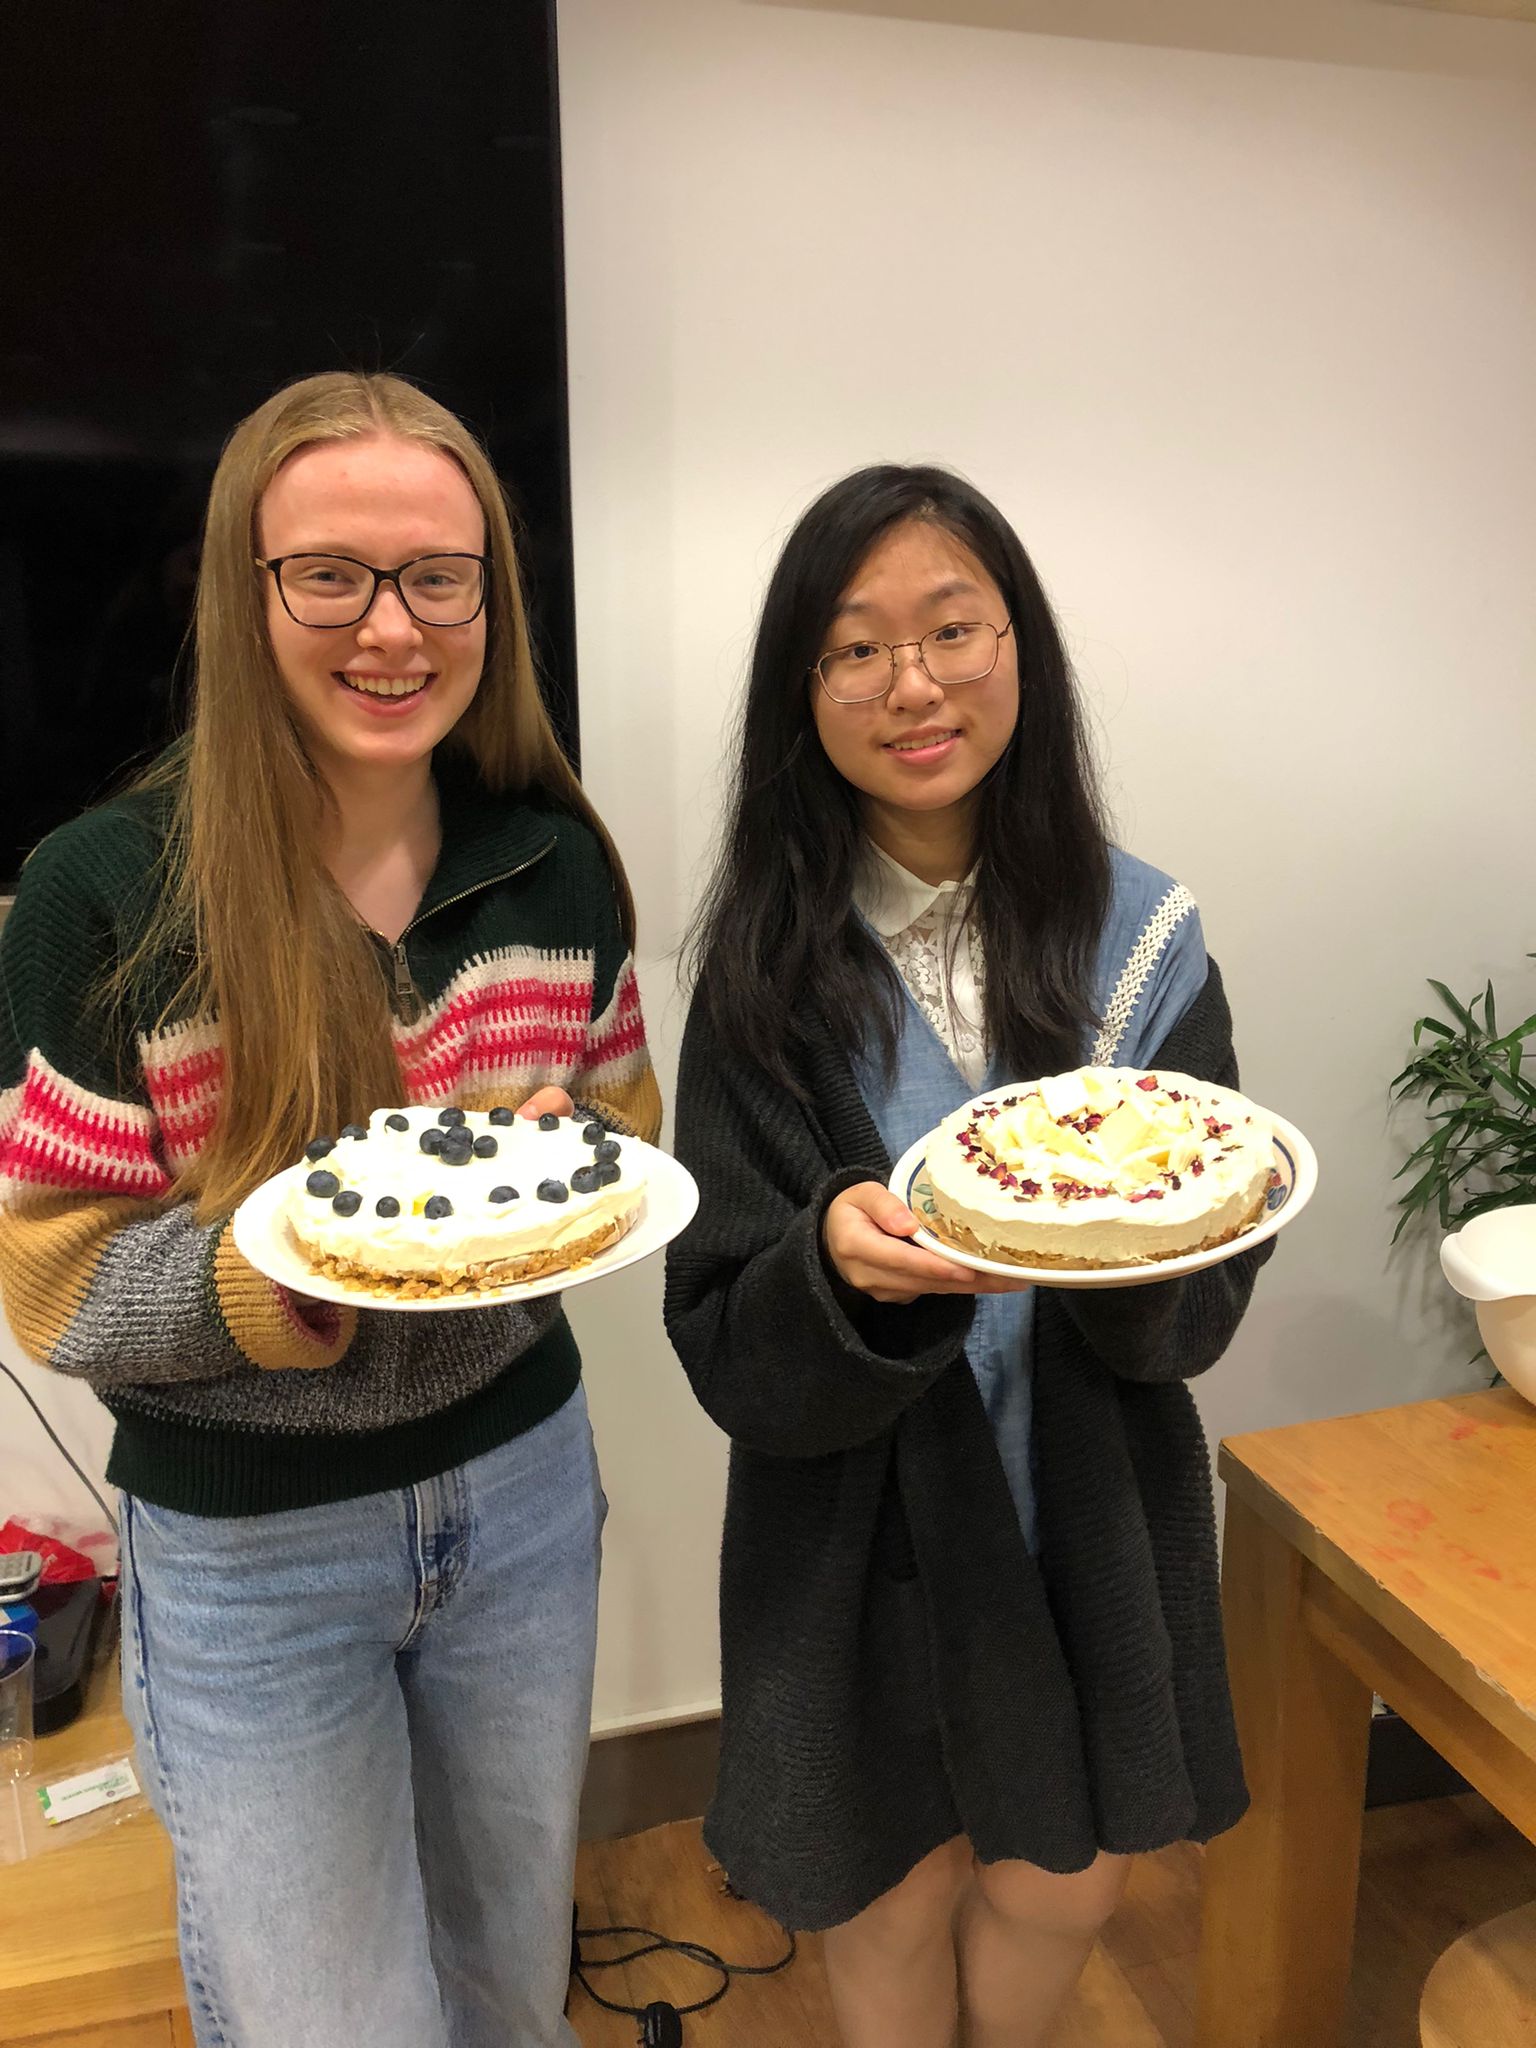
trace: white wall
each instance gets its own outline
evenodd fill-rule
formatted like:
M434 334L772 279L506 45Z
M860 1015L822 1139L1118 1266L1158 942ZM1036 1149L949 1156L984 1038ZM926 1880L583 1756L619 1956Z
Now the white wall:
M99 1505L72 1471L13 1382L0 1373L0 1525L13 1515L35 1531L57 1536L89 1551L107 1572L115 1567L116 1542ZM26 1360L4 1316L0 1312L0 1358L108 1502L103 1476L113 1428L110 1416L87 1386L39 1369Z
M1423 1252L1388 1264L1393 1172L1402 1154L1385 1103L1429 974L1536 995L1529 973L1530 764L1536 757L1536 396L1528 368L1536 300L1536 30L1345 0L955 0L851 0L850 10L720 0L560 0L579 632L586 778L628 858L644 921L643 988L665 1079L680 1028L670 961L718 811L720 754L762 584L794 515L821 485L872 458L938 458L966 470L1011 513L1059 605L1098 725L1123 841L1194 888L1232 993L1247 1086L1313 1134L1324 1168L1315 1208L1285 1238L1232 1355L1199 1393L1213 1434L1399 1401L1470 1383L1473 1343ZM723 1459L659 1333L660 1273L574 1296L611 1500L598 1718L681 1710L715 1692L713 1590Z
M788 525L818 487L868 459L937 457L969 471L1014 517L1060 606L1099 727L1124 841L1193 886L1232 990L1248 1086L1313 1133L1325 1172L1314 1210L1286 1236L1232 1355L1200 1392L1214 1434L1405 1399L1468 1383L1472 1341L1423 1254L1389 1265L1391 1175L1401 1155L1384 1104L1429 972L1466 986L1491 971L1529 1011L1529 764L1535 755L1536 400L1526 360L1536 321L1536 31L1340 0L926 0L849 0L849 12L712 0L560 0L578 598L587 779L628 856L644 919L643 986L665 1081L681 1024L668 957L693 899L719 803L718 761L761 587ZM713 1602L724 1458L660 1335L658 1269L573 1294L611 1500L597 1724L684 1714L718 1697ZM80 1497L12 1389L0 1380L0 1505L58 1510ZM33 1373L28 1382L98 1472L106 1417L84 1390ZM960 315L951 279L985 277L984 312Z

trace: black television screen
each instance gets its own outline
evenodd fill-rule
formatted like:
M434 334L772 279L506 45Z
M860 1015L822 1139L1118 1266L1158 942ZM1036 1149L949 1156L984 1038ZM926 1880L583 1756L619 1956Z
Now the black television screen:
M394 0L271 1L246 10L182 0L113 7L94 0L8 0L0 15L0 217L6 221L0 285L0 893L11 887L24 852L52 827L118 785L173 730L187 678L183 647L208 478L229 428L282 381L325 368L391 369L413 378L470 422L486 441L523 521L525 567L551 711L574 757L576 732L555 53L552 0L451 0L431 9Z

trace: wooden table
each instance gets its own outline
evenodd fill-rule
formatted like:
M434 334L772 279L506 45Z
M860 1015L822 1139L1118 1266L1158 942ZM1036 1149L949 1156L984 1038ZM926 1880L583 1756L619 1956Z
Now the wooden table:
M169 1840L152 1815L130 1817L102 1835L71 1848L56 1848L0 1870L0 2043L38 2048L193 2048L178 1958L172 1858ZM36 1770L63 1776L132 1747L120 1710L115 1666L96 1672L87 1709L71 1726L38 1742Z
M1536 1841L1536 1410L1506 1388L1241 1436L1223 1444L1218 1467L1227 1484L1223 1601L1235 1702L1253 1805L1245 1821L1207 1850L1198 2048L1343 2048L1345 2032L1372 1692L1378 1693L1531 1840Z

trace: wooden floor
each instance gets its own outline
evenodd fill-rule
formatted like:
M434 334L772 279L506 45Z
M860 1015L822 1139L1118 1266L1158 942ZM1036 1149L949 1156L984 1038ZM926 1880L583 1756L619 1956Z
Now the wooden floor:
M1466 1796L1374 1810L1367 1817L1354 1977L1355 2021L1348 2048L1418 2048L1417 2009L1422 1982L1440 1951L1470 1926L1536 1898L1536 1850L1477 1796ZM1125 1903L1090 1962L1073 2005L1060 2025L1055 2048L1192 2048L1201 1855L1184 1844L1137 1862ZM693 1822L583 1847L577 1885L581 1926L638 1924L705 1943L732 1961L767 1962L782 1950L782 1937L755 1909L724 1894ZM687 2048L837 2048L817 1942L810 1938L789 1970L768 1979L736 1979L721 2005L686 2021ZM719 1978L675 1956L654 1956L629 1967L594 1973L594 1987L612 1999L638 2006L661 1997L681 2005L710 1991ZM585 2048L635 2048L637 2022L602 2012L575 1986L569 2012ZM587 1943L588 1953L613 1952L622 1944Z

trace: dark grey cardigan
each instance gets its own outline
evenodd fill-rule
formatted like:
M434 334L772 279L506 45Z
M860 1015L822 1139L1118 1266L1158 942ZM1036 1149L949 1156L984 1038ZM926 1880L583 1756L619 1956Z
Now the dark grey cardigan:
M677 1101L677 1152L701 1185L700 1215L668 1256L667 1329L704 1408L732 1440L720 1586L724 1717L720 1777L705 1836L736 1888L792 1927L816 1930L852 1917L943 1841L964 1832L982 1859L1022 1858L1059 1873L1084 1868L1100 1848L1129 1853L1216 1834L1239 1819L1246 1800L1224 1668L1210 1476L1203 1432L1184 1380L1212 1366L1229 1344L1270 1244L1184 1280L1111 1291L1042 1290L1033 1324L1034 1435L1041 1555L1028 1555L965 1351L971 1304L949 1296L883 1306L843 1286L822 1260L820 1219L837 1191L891 1170L846 1058L821 1026L800 1064L810 1108L721 1046L696 1000L685 1035ZM1236 1085L1229 1010L1214 963L1202 992L1150 1063Z

